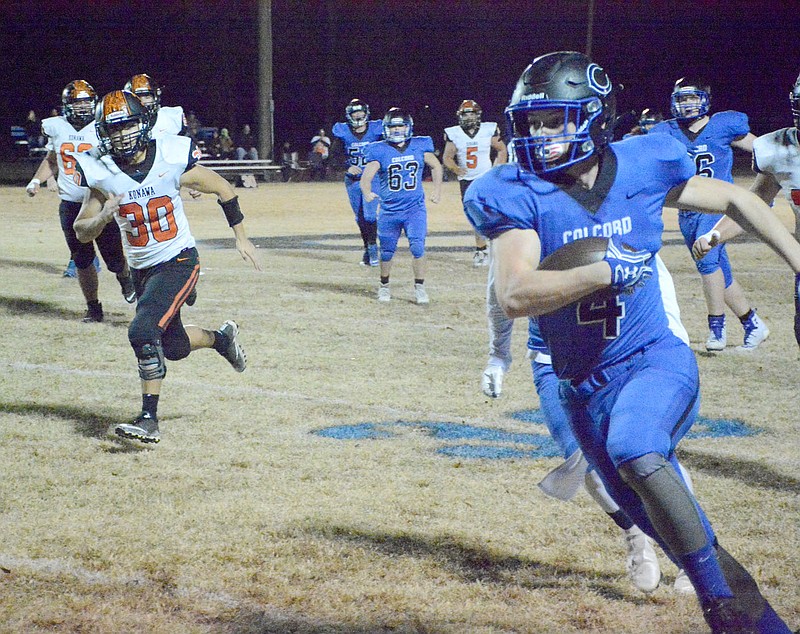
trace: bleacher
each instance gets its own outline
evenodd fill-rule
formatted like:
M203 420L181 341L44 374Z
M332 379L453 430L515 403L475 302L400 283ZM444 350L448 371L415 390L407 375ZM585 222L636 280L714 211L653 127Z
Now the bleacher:
M22 126L12 125L10 128L10 134L16 156L23 156L31 158L40 159L44 157L47 153L46 147L35 147L30 146L25 128Z

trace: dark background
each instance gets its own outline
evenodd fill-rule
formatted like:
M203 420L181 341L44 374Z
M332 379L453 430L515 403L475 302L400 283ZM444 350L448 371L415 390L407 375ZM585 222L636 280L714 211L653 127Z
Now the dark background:
M556 50L586 50L589 0L458 0L326 1L272 0L276 146L289 139L303 150L317 128L342 119L345 104L355 96L368 102L376 119L390 106L408 107L416 119L416 133L432 135L441 144L441 128L455 123L454 112L462 99L473 98L484 107L484 120L499 121L521 70L537 55ZM132 74L146 72L163 85L163 105L178 105L195 112L203 124L239 129L243 123L258 123L258 1L142 0L116 1L5 0L0 7L0 83L3 125L21 124L31 108L41 117L60 104L60 91L71 79L84 78L101 94L121 87ZM712 83L712 110L735 109L747 113L756 135L791 124L787 94L800 70L800 2L793 0L765 2L754 0L596 1L591 54L624 89L619 100L619 111L655 108L668 115L670 90L677 77L699 73Z

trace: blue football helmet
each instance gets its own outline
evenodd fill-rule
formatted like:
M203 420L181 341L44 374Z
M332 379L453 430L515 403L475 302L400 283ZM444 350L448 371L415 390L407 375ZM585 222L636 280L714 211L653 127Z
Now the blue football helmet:
M647 132L654 126L664 120L661 113L649 108L645 108L640 115L638 125L643 132Z
M102 152L116 158L127 160L132 158L145 148L151 137L152 119L148 112L136 95L128 91L117 91L106 94L97 106L95 116L95 123L98 135L100 148Z
M800 131L800 74L792 87L790 94L790 99L791 109L794 125Z
M383 138L389 142L395 144L401 144L409 140L413 134L413 120L411 115L396 107L393 107L388 110L382 121L383 133Z
M353 130L368 123L370 116L370 110L368 105L364 102L358 99L352 99L346 107L345 112L346 121ZM356 113L365 113L364 117L353 118Z
M540 174L557 172L588 158L611 142L616 110L616 99L613 85L605 70L580 52L554 52L537 58L523 71L505 113L510 129L511 141L510 148L522 170Z
M680 121L689 121L697 119L706 115L710 108L711 89L705 82L692 78L683 77L676 81L671 96L671 115Z

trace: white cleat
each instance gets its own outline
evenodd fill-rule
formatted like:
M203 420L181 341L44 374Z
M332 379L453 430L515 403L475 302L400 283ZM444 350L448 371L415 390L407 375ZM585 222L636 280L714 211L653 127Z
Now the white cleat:
M769 337L770 331L764 322L759 318L754 309L750 318L743 324L744 332L744 336L743 345L737 347L736 350L745 352L754 350Z
M673 585L673 589L677 594L686 595L695 595L695 589L684 569L680 569Z
M647 593L652 592L658 587L661 577L661 570L650 538L636 526L624 531L627 552L626 557L626 565L629 577L636 588Z
M415 284L415 300L418 305L429 305L430 301L429 297L424 287L424 285L420 284Z
M391 301L391 292L388 284L381 284L378 290L377 299L379 302L386 303Z

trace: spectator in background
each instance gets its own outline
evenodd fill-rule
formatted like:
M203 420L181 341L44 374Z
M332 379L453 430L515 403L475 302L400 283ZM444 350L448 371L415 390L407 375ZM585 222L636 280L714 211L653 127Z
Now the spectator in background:
M288 182L291 178L293 171L299 168L299 157L298 152L293 149L290 141L283 142L282 151L282 174L283 182Z
M251 129L249 124L244 124L243 128L236 141L236 159L241 160L247 159L250 160L259 160L256 137L252 134Z
M198 133L201 127L202 127L201 123L196 115L193 111L190 111L187 117L186 122L188 134L193 140L198 141Z
M236 154L236 150L234 142L227 128L222 128L220 131L220 154L219 158L227 160L233 159Z
M311 146L308 159L312 170L312 177L316 179L317 177L321 180L325 180L327 172L327 165L331 143L331 139L327 135L325 129L320 129L317 134L313 136L310 142Z
M222 158L221 136L218 129L214 129L210 138L206 146L206 151L212 159L218 159Z
M30 148L35 148L44 147L45 139L42 130L42 124L34 110L30 110L23 125L25 129L28 142Z

